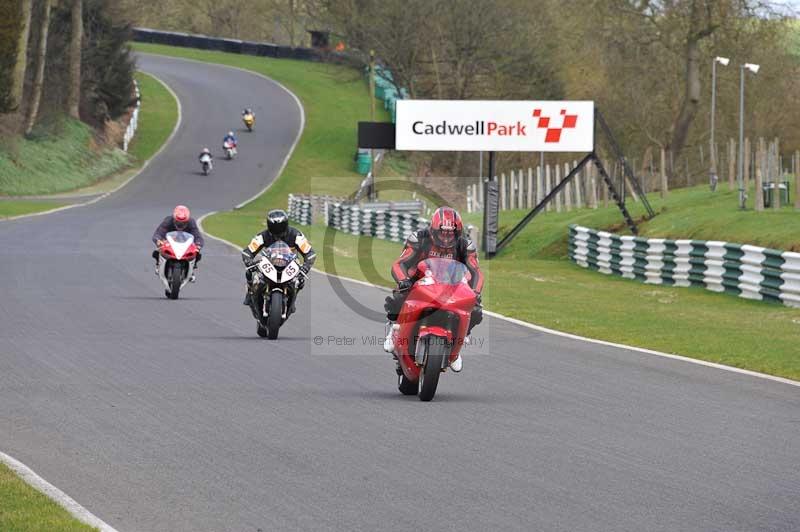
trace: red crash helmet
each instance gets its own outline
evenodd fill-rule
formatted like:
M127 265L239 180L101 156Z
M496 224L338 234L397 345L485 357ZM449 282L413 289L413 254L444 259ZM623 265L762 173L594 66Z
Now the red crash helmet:
M430 231L435 244L441 247L448 248L453 247L462 233L463 227L461 218L457 211L450 207L440 207L434 213L431 220Z
M173 214L173 220L175 225L177 229L182 230L187 226L190 219L190 213L189 208L183 205L179 205L174 208Z

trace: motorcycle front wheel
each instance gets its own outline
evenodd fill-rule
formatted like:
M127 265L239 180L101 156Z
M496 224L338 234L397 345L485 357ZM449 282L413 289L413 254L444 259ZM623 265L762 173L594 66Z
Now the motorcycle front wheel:
M282 292L275 291L270 295L270 304L269 313L267 319L267 337L272 340L277 339L280 326L282 325L282 315L284 303L284 297Z
M422 401L431 401L434 397L445 358L450 353L450 347L444 339L432 336L427 336L424 340L425 343L424 348L427 354L425 358L425 365L420 373L418 397Z
M182 281L182 273L183 269L180 262L173 262L170 266L169 275L170 289L168 293L169 299L178 299Z

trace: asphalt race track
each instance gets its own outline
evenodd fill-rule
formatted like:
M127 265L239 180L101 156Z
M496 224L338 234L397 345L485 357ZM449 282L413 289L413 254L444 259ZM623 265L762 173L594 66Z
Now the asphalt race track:
M291 95L266 80L240 71L153 56L141 56L140 66L168 83L181 98L184 124L167 149L130 186L93 205L0 225L0 449L17 458L119 531L439 530L642 531L800 531L800 387L654 356L549 335L490 318L475 333L490 339L490 354L466 356L463 373L443 375L436 400L427 404L397 393L391 359L361 336L382 335L382 326L349 309L322 274L314 274L293 316L275 342L256 338L255 324L242 303L242 266L236 251L209 239L196 284L187 286L178 301L167 301L153 271L150 237L156 224L180 201L190 205L194 215L231 207L257 192L276 174L300 127L300 113ZM221 137L229 129L238 127L241 107L252 106L259 117L254 134L240 133L240 158L232 162L216 159L213 175L200 176L196 156L205 143L220 156ZM380 309L384 293L362 285L343 283L350 296L370 307Z

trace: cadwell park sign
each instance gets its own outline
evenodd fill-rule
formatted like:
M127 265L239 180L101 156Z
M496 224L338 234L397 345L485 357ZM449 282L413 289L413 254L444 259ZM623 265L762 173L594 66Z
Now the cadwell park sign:
M528 101L432 100L397 100L396 150L442 151L523 151L546 152L592 152L594 148L594 103L590 101Z

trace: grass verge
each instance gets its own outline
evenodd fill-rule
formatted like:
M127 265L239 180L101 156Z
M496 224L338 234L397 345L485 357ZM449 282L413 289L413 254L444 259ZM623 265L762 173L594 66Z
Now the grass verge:
M7 532L29 532L48 531L71 532L89 532L97 529L80 522L71 516L68 512L44 495L24 482L4 464L0 464L0 530Z
M565 332L663 351L800 380L800 357L796 357L796 340L800 334L800 310L745 300L701 290L652 286L590 272L566 261L567 224L578 223L597 228L622 228L621 217L615 206L541 215L497 259L482 264L488 275L484 301L488 309ZM369 95L360 78L341 83L335 67L284 60L273 60L204 51L137 45L139 50L249 68L280 81L301 98L307 114L306 130L284 173L266 193L240 210L218 214L205 220L205 230L243 246L263 224L264 210L285 205L288 192L308 192L310 179L324 175L340 176L350 171L356 122L364 117ZM661 215L641 226L644 234L669 237L719 239L792 249L800 244L799 217L789 209L759 213L737 211L735 193L726 190L713 194L700 187L672 192L667 199L652 197L652 203ZM390 287L389 266L399 252L399 244L369 238L368 246L359 246L363 239L336 231L330 247L323 246L326 228L318 225L304 228L320 256L316 265L326 271ZM501 235L524 215L522 211L508 211L501 216ZM331 190L317 190L317 178L313 191L343 194L342 180L331 180ZM634 216L642 216L641 207L630 204ZM480 226L480 214L466 218Z
M0 200L0 220L7 218L39 212L46 211L52 209L57 208L66 204L65 202L51 201L19 200Z
M177 102L167 89L152 76L139 72L136 76L143 98L137 134L126 154L120 150L107 150L99 154L91 147L92 133L86 125L72 120L65 121L59 136L47 136L34 140L19 140L9 149L15 153L14 161L6 154L0 153L0 195L50 195L55 201L35 199L11 198L0 199L0 218L39 212L66 205L68 201L57 201L61 196L86 196L108 192L125 181L166 142L177 120L178 114Z

